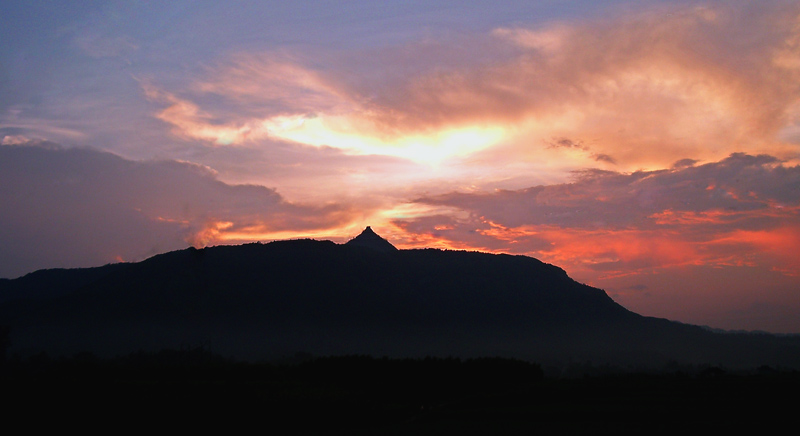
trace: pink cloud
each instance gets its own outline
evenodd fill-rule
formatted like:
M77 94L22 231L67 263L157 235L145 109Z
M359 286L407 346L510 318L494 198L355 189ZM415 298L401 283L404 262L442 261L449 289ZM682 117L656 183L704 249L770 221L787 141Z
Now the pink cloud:
M398 221L397 225L409 232L425 234L487 250L524 253L576 270L608 275L633 274L654 269L688 265L751 265L768 263L789 273L791 268L799 271L795 253L800 247L800 191L800 166L783 165L773 157L735 154L718 162L695 166L683 166L670 170L624 173L590 171L580 174L573 183L539 186L518 190L497 191L492 193L455 193L419 198L418 203L450 207L463 211L461 219L438 216ZM447 226L448 231L435 231L439 225Z

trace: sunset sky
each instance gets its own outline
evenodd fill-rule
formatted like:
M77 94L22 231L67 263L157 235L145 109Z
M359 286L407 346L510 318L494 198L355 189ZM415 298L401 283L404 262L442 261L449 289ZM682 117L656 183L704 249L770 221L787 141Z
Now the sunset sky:
M399 248L433 247L529 255L563 268L576 280L605 290L616 301L636 313L718 328L800 333L800 3L793 1L318 1L296 2L248 1L6 1L0 5L0 277L13 278L41 268L97 266L112 262L138 260L179 248L309 237L344 242L368 225Z

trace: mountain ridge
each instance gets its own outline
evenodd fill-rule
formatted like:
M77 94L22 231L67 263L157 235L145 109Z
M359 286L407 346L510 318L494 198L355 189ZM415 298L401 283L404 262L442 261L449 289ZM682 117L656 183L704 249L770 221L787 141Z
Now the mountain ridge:
M22 278L0 284L0 324L11 326L12 353L46 352L68 354L86 350L102 355L123 354L141 349L177 348L183 344L210 342L217 352L250 360L278 358L303 351L316 355L357 354L397 357L451 356L504 356L544 362L561 362L580 359L624 365L663 365L670 361L735 365L767 365L800 367L800 344L796 338L764 337L714 333L700 327L639 315L619 305L602 290L573 281L563 269L526 256L450 250L426 249L379 251L357 244L304 239L180 250L157 255L137 263L113 264L86 272L80 269L50 272L61 278L43 281L47 289L28 287L33 298L22 297L26 290ZM58 282L74 284L68 289L53 284ZM83 274L83 281L68 277Z

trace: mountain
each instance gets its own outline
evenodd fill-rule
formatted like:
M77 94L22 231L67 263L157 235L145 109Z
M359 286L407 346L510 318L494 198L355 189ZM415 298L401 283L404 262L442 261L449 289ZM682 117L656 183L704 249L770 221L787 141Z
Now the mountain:
M397 251L397 248L395 247L389 242L375 233L368 225L363 232L356 237L347 242L346 245L353 246L366 247L377 251L386 252Z
M103 357L138 351L203 345L220 354L246 360L277 359L303 352L315 355L362 354L393 357L456 356L463 357L494 356L519 358L549 364L583 361L599 364L659 366L670 362L748 367L764 365L800 368L800 338L760 334L715 333L704 328L638 315L617 304L603 291L571 280L564 270L531 257L433 249L398 250L369 229L346 244L306 239L182 250L158 255L138 263L115 264L89 269L39 271L17 279L0 282L0 324L10 326L11 354L28 355L42 351L55 355L89 351Z

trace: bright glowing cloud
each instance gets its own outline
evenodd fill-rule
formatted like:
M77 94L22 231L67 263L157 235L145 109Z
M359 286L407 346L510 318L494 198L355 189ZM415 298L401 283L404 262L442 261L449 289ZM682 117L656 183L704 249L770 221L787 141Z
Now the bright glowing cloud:
M301 113L281 114L259 119L248 119L241 122L217 122L213 115L200 109L198 105L168 92L160 90L149 84L143 84L149 99L170 105L156 114L157 118L172 125L174 134L187 139L207 141L219 146L235 145L267 139L285 140L318 147L331 147L355 154L374 154L399 157L426 164L437 164L449 157L464 156L495 144L503 137L503 130L499 127L466 126L461 128L448 128L424 132L411 132L405 135L387 134L363 117L364 111L342 115L331 115L316 113ZM234 87L236 98L241 90ZM207 90L208 86L200 86L200 89Z
M561 150L558 160L571 161L574 168L599 163L626 170L663 168L683 157L715 161L734 151L770 152L788 159L798 148L781 140L781 134L795 122L792 112L800 100L800 87L792 85L800 73L794 49L800 37L797 22L798 11L790 8L794 20L783 19L786 9L718 7L672 8L609 20L586 21L576 25L560 24L542 29L500 28L485 36L486 46L510 53L489 66L481 62L420 66L414 76L399 78L389 73L383 86L358 86L358 69L348 68L356 77L343 78L343 72L315 70L302 64L297 56L240 53L183 91L187 98L146 85L146 93L155 100L170 105L156 116L174 127L175 134L224 146L270 138L287 140L306 145L334 147L354 154L384 154L432 164L497 147L511 160L536 161L548 155L541 149L552 138L571 138L584 144L580 150ZM233 111L196 103L210 93L219 96L239 110Z
M375 154L399 157L426 164L438 164L450 157L464 156L493 145L502 137L502 130L498 128L466 128L459 130L443 130L426 134L415 134L402 137L395 140L378 138L358 133L363 130L349 128L346 121L330 123L320 116L305 122L293 129L287 129L276 133L277 137L305 144L320 146L329 146L357 154ZM332 123L335 127L329 127Z

